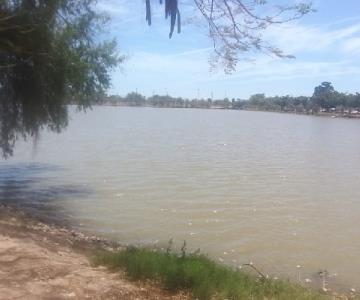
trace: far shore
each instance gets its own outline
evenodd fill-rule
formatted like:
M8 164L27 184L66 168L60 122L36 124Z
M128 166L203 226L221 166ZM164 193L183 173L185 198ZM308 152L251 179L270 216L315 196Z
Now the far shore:
M135 105L114 104L110 103L97 103L92 105L95 106L119 107L141 108L168 109L194 109L217 110L240 111L258 112L279 113L281 114L300 115L318 117L336 118L347 119L360 119L360 112L356 113L352 113L330 112L326 112L324 111L316 113L296 111L291 111L269 110L264 110L253 108L255 109L246 108L248 109L243 109L220 107L182 107L162 106L140 105L141 106Z

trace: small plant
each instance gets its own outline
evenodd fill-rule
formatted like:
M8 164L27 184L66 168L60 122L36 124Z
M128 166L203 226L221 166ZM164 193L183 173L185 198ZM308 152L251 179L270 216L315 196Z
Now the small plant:
M173 245L173 239L171 238L168 243L168 247L166 249L166 253L169 255L172 249Z
M186 242L184 239L183 246L181 248L181 257L184 258L186 257Z
M189 254L186 253L186 244L185 240L178 254L173 251L173 242L171 239L168 246L165 251L154 251L147 249L131 247L123 251L115 253L105 252L98 255L95 259L95 263L99 265L104 265L113 271L124 270L129 278L135 280L152 280L162 285L167 289L175 292L181 290L189 291L195 299L203 300L222 299L236 300L245 299L266 299L287 300L291 299L304 300L313 300L328 299L327 296L318 293L304 288L297 284L294 284L287 281L269 279L264 277L260 281L257 276L252 275L239 270L234 270L229 267L215 263L206 256L201 254L197 251Z

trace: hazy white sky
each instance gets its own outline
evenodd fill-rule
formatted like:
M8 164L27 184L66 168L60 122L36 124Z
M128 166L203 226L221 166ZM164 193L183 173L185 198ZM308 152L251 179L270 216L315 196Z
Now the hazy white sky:
M154 17L152 26L148 27L145 21L145 5L143 0L100 0L98 8L104 10L112 17L107 33L117 39L120 53L127 55L128 59L120 68L113 72L113 85L109 93L123 95L136 90L148 96L154 93L186 97L194 97L198 95L207 98L213 93L215 98L231 97L246 98L253 93L265 93L269 95L311 95L314 87L323 81L331 81L337 90L345 92L355 92L360 90L360 0L339 1L335 0L313 0L317 12L311 14L298 21L281 26L272 27L264 37L286 52L295 55L297 59L285 60L273 58L266 55L256 56L256 62L241 62L233 75L226 75L220 70L214 73L209 71L208 57L211 52L211 41L207 38L205 29L197 26L183 24L182 34L174 34L172 39L168 40L169 24L163 17L163 7L153 0ZM195 13L190 0L179 1L184 21Z

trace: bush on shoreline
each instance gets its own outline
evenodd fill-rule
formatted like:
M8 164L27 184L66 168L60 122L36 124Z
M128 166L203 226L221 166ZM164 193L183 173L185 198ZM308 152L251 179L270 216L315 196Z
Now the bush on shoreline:
M98 254L94 259L95 264L107 266L110 270L117 271L124 270L129 278L133 280L151 280L159 283L167 289L174 292L182 290L187 291L196 299L202 300L219 299L227 299L231 300L242 299L282 299L286 300L291 299L307 300L314 299L328 299L326 296L293 283L286 281L261 278L216 263L204 255L192 254L186 255L184 248L180 254L168 252L155 251L148 249L130 247L125 250L118 252L103 252Z

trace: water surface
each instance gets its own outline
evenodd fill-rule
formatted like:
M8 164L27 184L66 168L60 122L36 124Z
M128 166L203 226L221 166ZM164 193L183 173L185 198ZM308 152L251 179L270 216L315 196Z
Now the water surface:
M200 247L202 251L229 264L236 265L251 261L264 271L277 276L297 277L297 265L302 265L301 277L315 279L315 273L324 268L331 274L333 284L360 288L360 158L360 122L356 120L334 119L271 113L219 110L97 107L85 114L72 112L72 120L68 129L60 135L43 132L38 144L20 142L12 159L0 162L0 201L16 203L51 217L68 221L75 227L127 243L155 243L164 244L172 237L179 246L185 239L190 249Z

